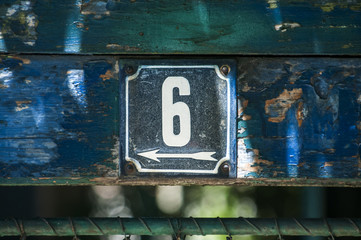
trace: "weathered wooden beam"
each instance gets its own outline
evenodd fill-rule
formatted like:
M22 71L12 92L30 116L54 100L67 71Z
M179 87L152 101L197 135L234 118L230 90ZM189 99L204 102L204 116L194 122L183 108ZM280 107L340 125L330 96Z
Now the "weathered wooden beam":
M54 177L58 176L67 177L94 175L103 176L118 176L118 151L119 141L118 84L117 69L115 59L111 57L93 58L82 57L42 56L2 56L0 64L0 177L4 179L8 177L26 177L31 178Z
M89 185L93 184L106 185L175 185L235 185L352 186L361 186L360 175L360 146L361 60L357 58L332 58L248 57L238 58L237 83L238 116L237 129L237 179L219 178L195 178L155 176L141 177L136 174L132 176L119 176L119 140L119 130L122 126L119 110L119 82L121 73L118 61L120 57L106 56L55 56L33 55L3 55L0 62L0 185Z
M245 58L239 59L238 70L239 117L238 128L238 177L259 177L269 178L278 177L337 178L359 178L361 173L360 146L360 115L361 93L360 71L361 63L359 59L311 58Z
M241 0L224 2L215 0L195 1L143 1L89 0L79 1L75 0L57 1L38 0L24 1L2 0L0 4L0 51L7 53L85 53L140 54L273 54L348 55L361 55L361 17L359 13L361 6L360 1L319 0L315 1L293 0L257 0L253 1Z

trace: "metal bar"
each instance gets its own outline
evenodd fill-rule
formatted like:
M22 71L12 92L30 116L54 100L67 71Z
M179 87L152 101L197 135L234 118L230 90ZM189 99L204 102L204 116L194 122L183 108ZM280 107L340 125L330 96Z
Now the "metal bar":
M320 219L293 219L255 218L251 219L241 218L182 218L178 219L172 218L57 218L15 219L0 219L0 236L71 236L94 235L252 235L275 236L329 236L332 238L342 236L361 236L360 225L361 227L361 219L340 218ZM21 224L21 230L19 227L19 221Z

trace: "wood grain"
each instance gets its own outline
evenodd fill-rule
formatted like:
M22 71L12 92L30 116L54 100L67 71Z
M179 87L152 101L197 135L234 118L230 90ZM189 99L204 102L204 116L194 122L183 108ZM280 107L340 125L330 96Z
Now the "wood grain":
M88 0L80 1L72 0L58 1L38 0L24 1L3 0L0 4L0 51L7 53L50 53L95 54L109 53L114 54L226 54L230 55L247 54L277 55L282 54L298 55L302 54L315 55L361 55L361 17L359 13L361 8L359 1L342 1L334 0L320 1L289 0L281 1L248 0L225 1L214 0L198 1L146 1Z

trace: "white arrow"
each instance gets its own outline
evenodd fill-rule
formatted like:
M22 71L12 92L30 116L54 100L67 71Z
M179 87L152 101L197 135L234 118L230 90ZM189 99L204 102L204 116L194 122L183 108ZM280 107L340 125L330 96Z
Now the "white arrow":
M217 152L199 152L193 153L177 154L157 153L160 150L158 149L155 150L148 151L146 152L138 153L138 155L139 155L146 158L151 159L155 161L160 162L158 158L191 158L197 160L215 161L219 161L211 156Z

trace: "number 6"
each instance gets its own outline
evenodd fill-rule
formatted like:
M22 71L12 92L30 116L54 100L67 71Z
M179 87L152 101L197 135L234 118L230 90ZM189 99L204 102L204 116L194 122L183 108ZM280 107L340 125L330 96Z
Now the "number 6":
M173 103L173 88L179 88L179 96L190 95L190 87L189 83L187 79L183 77L177 77L173 76L166 78L162 86L162 130L163 140L165 144L169 146L180 147L185 146L190 141L191 133L191 122L190 111L188 105L183 102L179 102ZM179 127L180 129L179 134L175 135L174 132L174 116L179 116Z

